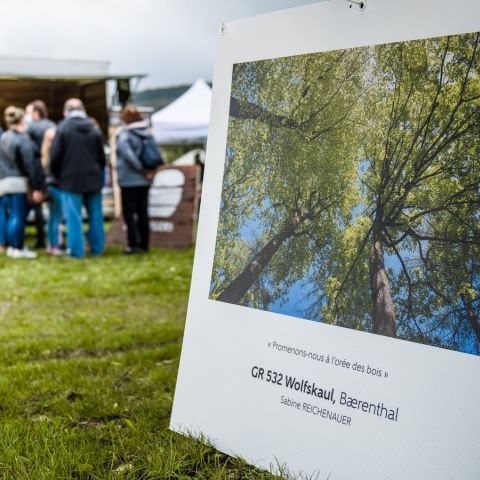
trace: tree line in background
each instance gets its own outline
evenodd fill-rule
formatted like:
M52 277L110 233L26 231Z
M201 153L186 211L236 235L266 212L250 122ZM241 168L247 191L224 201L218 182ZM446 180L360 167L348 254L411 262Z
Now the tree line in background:
M294 290L302 309L298 316L346 327L472 353L480 354L480 115L479 33L275 59L235 65L233 77L230 117L221 206L210 298L267 310L288 303Z

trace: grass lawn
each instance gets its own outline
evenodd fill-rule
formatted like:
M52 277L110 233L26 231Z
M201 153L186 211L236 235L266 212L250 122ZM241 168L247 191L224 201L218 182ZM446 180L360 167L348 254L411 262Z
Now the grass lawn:
M240 460L230 458L200 443L169 431L168 426L178 365L193 255L192 251L176 252L157 250L146 256L123 257L118 250L110 250L104 257L82 261L43 257L33 261L0 259L0 479L191 479L274 479L271 475L251 468Z

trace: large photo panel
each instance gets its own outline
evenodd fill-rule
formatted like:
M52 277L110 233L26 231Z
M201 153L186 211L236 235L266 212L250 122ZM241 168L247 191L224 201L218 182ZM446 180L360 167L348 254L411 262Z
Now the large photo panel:
M235 64L233 71L227 142L219 222L210 291L212 299L478 355L480 351L480 71L479 33L474 33Z
M221 451L288 477L324 480L474 480L480 471L478 399L480 395L479 315L480 145L480 3L475 0L392 0L369 0L364 11L344 0L333 0L224 24L219 31L204 181L189 305L170 428L208 441Z

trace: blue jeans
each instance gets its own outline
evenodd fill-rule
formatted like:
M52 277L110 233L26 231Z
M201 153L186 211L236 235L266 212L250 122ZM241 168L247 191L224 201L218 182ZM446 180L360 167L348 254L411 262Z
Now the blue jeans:
M6 197L4 196L0 196L0 245L5 247L6 243Z
M28 212L28 208L27 195L24 193L17 193L13 194L8 194L4 196L8 211L8 215L6 225L6 238L8 246L19 249L23 249L24 244L26 217Z
M61 192L62 200L63 214L65 218L67 227L67 246L72 257L81 258L85 256L83 228L82 213L82 205L86 207L88 217L89 229L87 235L92 255L101 255L104 250L105 239L102 208L102 196L101 192L89 194L80 194L63 191Z
M47 228L47 233L48 243L49 247L58 248L59 246L60 226L62 219L62 198L61 191L57 187L50 185L48 189L50 195L49 206L49 214Z

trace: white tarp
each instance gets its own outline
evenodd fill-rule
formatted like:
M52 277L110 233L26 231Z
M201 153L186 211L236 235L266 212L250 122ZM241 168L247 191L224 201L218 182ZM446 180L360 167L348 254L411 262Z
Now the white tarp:
M154 136L158 144L162 145L169 144L186 144L201 143L205 142L207 137L210 114L211 94L211 87L203 80L199 79L181 96L164 108L154 113L151 118L153 128Z

